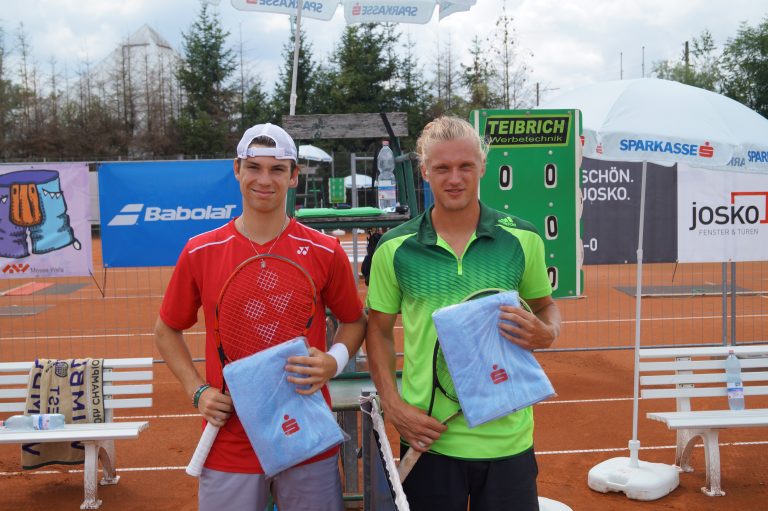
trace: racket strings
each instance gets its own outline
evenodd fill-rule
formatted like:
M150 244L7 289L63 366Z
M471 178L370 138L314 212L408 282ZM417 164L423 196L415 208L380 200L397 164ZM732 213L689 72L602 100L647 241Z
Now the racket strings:
M314 288L311 282L303 272L282 261L271 261L267 264L246 264L228 283L221 297L218 312L218 331L222 346L229 359L235 360L252 354L305 333L314 313Z

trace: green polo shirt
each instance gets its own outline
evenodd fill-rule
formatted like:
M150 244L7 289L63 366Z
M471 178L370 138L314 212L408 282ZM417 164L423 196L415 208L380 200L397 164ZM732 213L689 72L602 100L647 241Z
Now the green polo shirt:
M431 315L438 308L458 303L474 292L489 288L517 290L524 299L535 299L551 295L551 288L546 270L543 241L530 223L487 207L481 203L480 220L461 257L457 257L448 244L438 236L431 222L431 210L387 232L379 242L372 261L367 306L371 309L390 314L401 313L404 332L404 356L402 394L405 401L424 410L428 409L432 388L432 357L437 335ZM508 457L527 450L533 443L533 410L529 407L470 430L462 415L450 421L448 430L431 446L434 452L465 459L494 459ZM449 400L438 389L432 414L440 421L457 410L457 404Z

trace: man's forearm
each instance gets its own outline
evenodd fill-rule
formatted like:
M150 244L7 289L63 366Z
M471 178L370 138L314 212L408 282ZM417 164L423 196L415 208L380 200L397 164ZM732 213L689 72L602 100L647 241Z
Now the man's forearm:
M155 330L155 339L158 349L167 365L172 372L183 386L186 393L192 397L195 391L205 380L198 372L195 366L190 353L184 341L182 332L174 330L158 320Z

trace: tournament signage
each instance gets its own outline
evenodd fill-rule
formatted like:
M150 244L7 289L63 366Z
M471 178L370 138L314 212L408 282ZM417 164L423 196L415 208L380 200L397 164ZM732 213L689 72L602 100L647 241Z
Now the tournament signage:
M87 163L40 163L42 164L0 165L0 275L4 278L90 276L93 270L91 251L91 231L88 219L88 211L90 200Z
M378 23L391 22L395 23L402 22L407 23L424 24L428 23L432 16L436 4L434 0L359 0L345 2L344 7L346 23Z
M555 297L579 296L582 292L581 281L582 245L580 227L581 203L579 192L580 119L578 110L546 110L526 111L504 110L479 110L472 113L470 120L490 147L487 159L486 172L480 183L480 198L489 206L532 222L544 239L548 271Z
M679 180L677 213L678 257L680 262L724 262L763 261L768 259L768 176L762 174L714 171L680 165L678 171Z
M298 0L231 0L233 7L239 10L248 11L256 11L294 15L297 13ZM302 5L302 16L305 17L327 21L332 18L338 5L338 0L305 0Z
M105 267L174 266L187 239L218 227L241 214L241 197L238 184L233 174L233 160L197 160L191 161L137 162L102 164L99 168L99 194L103 259Z
M585 264L625 264L636 260L641 189L642 163L600 160L589 158L582 158L581 185L583 198L582 235ZM646 184L646 198L644 240L644 262L672 262L676 261L677 233L675 220L677 213L677 168L648 164Z
M490 116L486 119L484 132L486 140L491 147L540 146L567 146L569 142L570 127L572 120L570 115L546 115L529 114L525 115L501 116Z

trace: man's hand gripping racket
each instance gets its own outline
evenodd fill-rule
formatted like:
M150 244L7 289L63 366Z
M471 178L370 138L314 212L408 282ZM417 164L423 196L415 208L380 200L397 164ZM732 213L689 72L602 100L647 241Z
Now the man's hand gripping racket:
M436 389L440 389L444 396L460 406L456 411L439 422L444 425L462 413L457 393L440 345L439 341L436 340L433 357L433 387L428 411L428 415L432 415L435 398ZM402 458L398 466L398 472L401 483L404 482L410 472L413 468L420 457L423 453L412 448L411 447ZM493 288L474 292L461 301L464 302L481 298L502 292L505 290ZM528 305L520 298L521 306L530 312Z
M315 287L311 278L304 269L289 259L273 255L259 255L244 261L232 273L223 287L216 306L214 328L222 369L227 363L246 357L275 345L306 334L311 326L316 304ZM220 428L208 422L186 471L188 475L199 477L205 462ZM221 391L226 389L226 381Z

